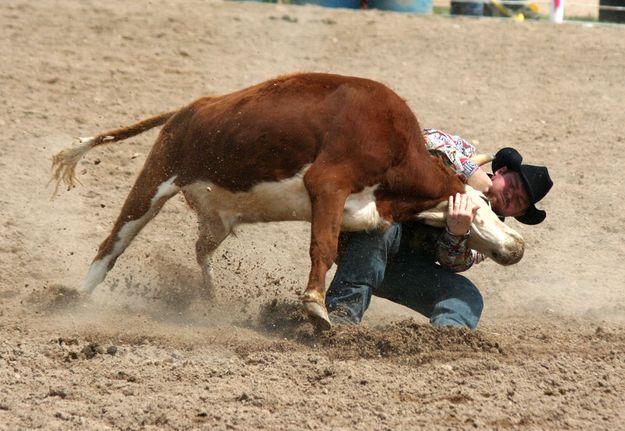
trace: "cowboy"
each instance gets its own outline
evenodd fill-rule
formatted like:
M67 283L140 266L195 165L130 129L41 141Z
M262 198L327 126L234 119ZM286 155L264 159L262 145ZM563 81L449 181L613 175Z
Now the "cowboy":
M467 278L459 273L484 260L484 255L467 247L468 232L478 209L466 195L458 194L449 198L446 229L431 228L420 223L396 223L384 232L342 232L339 244L339 257L335 276L326 294L326 304L332 322L336 324L358 324L370 304L372 294L406 306L429 318L431 323L438 326L463 326L473 329L477 327L483 308L483 298L476 286ZM493 174L488 174L469 158L476 152L475 146L463 139L435 129L424 129L426 144L431 153L441 156L465 183L482 192L489 199L493 211L501 217L515 217L519 222L529 225L540 224L547 214L535 206L548 192L553 184L546 167L523 164L521 154L513 148L504 148L497 152L492 164Z

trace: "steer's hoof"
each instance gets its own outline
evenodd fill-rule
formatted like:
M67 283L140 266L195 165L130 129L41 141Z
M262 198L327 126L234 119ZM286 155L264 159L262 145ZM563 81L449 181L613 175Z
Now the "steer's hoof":
M318 329L324 331L329 330L332 326L326 308L316 302L304 302L304 308L306 311L314 326Z

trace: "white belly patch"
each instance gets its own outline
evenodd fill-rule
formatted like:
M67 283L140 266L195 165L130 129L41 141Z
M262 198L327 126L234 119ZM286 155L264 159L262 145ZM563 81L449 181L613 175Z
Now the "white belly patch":
M195 205L201 205L200 211L207 213L217 213L226 224L232 226L242 223L248 223L282 221L311 221L311 207L309 195L304 185L303 178L310 165L307 165L293 177L276 182L265 182L257 184L248 191L242 192L234 192L209 182L196 182L184 188L185 193L191 194ZM374 193L377 186L371 186L358 193L350 195L346 201L343 218L342 230L347 231L374 230L378 229L386 223L380 216L377 210Z

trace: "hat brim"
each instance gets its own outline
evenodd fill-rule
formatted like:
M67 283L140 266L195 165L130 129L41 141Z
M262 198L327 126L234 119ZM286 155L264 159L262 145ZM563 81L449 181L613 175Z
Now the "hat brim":
M540 210L535 207L534 204L531 204L523 215L515 217L516 220L524 224L529 225L536 225L542 222L546 217L546 213L544 210Z

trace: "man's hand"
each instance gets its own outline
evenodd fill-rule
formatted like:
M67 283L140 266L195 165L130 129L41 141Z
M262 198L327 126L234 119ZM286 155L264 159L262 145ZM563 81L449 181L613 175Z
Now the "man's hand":
M457 236L462 236L468 233L472 222L479 208L478 206L473 203L467 194L462 194L458 193L454 196L450 196L448 202L447 229L450 234Z

